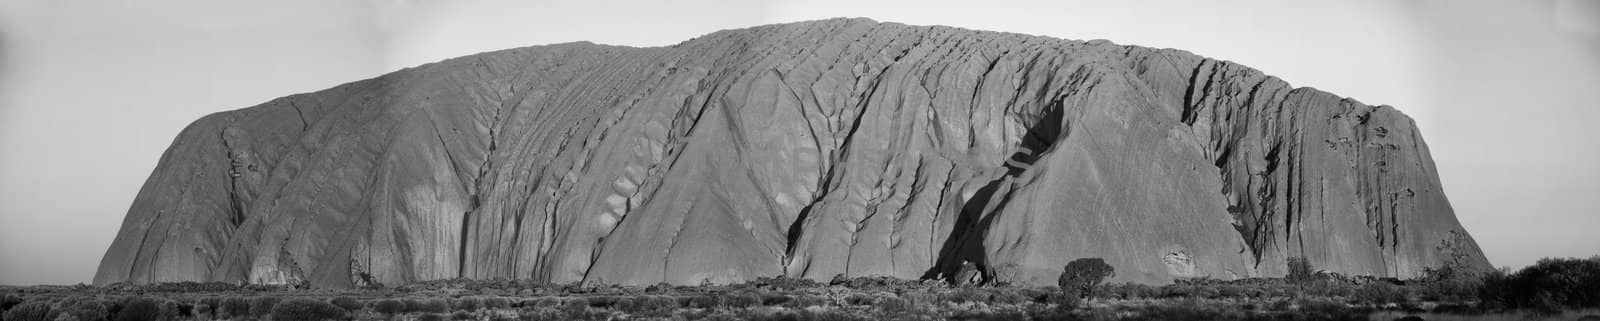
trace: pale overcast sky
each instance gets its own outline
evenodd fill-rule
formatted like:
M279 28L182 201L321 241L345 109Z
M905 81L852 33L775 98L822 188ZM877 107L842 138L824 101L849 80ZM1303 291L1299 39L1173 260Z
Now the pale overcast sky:
M406 67L472 53L541 44L578 41L635 46L668 45L717 30L834 17L860 17L919 25L933 24L1180 49L1249 65L1299 86L1311 86L1368 103L1393 105L1416 119L1432 149L1446 191L1460 218L1495 265L1519 267L1545 256L1586 257L1600 253L1600 151L1592 123L1600 117L1600 2L1571 0L1481 2L1441 1L970 1L516 1L263 1L256 3L205 1L81 1L10 0L0 3L0 182L0 284L67 284L88 282L137 191L179 129L205 114L255 105L276 97L317 90Z

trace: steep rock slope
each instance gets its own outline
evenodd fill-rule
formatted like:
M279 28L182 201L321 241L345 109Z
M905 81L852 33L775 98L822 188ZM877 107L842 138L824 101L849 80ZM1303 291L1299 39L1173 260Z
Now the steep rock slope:
M202 118L181 132L142 189L96 274L95 283L185 281L300 283L334 287L452 278L504 278L632 284L726 282L781 275L826 279L836 275L932 278L952 275L963 262L977 263L990 278L1027 283L1050 284L1064 263L1080 257L1104 257L1125 281L1164 282L1183 277L1282 276L1286 258L1302 256L1327 271L1401 277L1452 261L1487 267L1477 247L1453 217L1424 144L1410 119L1388 106L1375 107L1287 83L1243 66L1176 51L941 27L910 26L859 19L833 19L717 32L670 47L634 48L575 43L513 49L462 57Z

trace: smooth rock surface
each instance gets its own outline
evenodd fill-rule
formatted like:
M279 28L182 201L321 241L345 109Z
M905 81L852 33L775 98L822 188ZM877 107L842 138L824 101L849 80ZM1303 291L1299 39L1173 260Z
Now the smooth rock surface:
M1488 268L1477 246L1455 219L1415 123L1398 111L1291 85L1244 66L1178 51L943 27L911 26L860 19L836 19L720 31L669 47L635 48L575 43L520 48L467 56L202 118L180 133L142 189L99 268L94 283L188 281L295 283L340 287L452 278L505 278L619 284L734 282L777 274L826 280L836 275L950 279L973 262L989 280L1051 285L1066 261L1100 257L1117 269L1115 281L1158 283L1176 278L1282 276L1288 257L1305 256L1318 268L1341 273L1407 277L1454 259Z

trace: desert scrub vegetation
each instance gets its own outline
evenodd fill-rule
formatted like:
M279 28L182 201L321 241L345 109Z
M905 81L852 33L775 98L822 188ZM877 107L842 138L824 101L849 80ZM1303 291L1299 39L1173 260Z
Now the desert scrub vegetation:
M10 306L2 315L4 320L21 321L44 321L51 308L51 303L46 301L30 301Z
M1496 308L1523 308L1543 310L1559 310L1589 308L1600 308L1600 255L1586 259L1568 258L1543 258L1533 265L1513 273L1502 270L1487 273L1482 279L1479 289L1480 298L1484 305Z
M103 287L0 287L0 317L6 320L603 320L632 319L787 320L1263 320L1360 320L1379 311L1429 312L1469 314L1532 309L1557 310L1595 308L1600 287L1600 259L1549 259L1519 271L1471 271L1449 266L1434 268L1415 280L1399 280L1317 273L1314 266L1290 267L1292 277L1227 280L1196 278L1162 285L1104 282L1115 276L1115 268L1096 260L1079 260L1062 267L1063 274L1056 286L1024 286L999 283L956 285L930 280L908 280L883 277L837 277L826 282L780 277L726 285L675 286L664 284L636 286L597 284L551 284L506 280L441 280L396 287L343 290L312 290L259 286L237 286L202 283L171 285L118 285Z
M348 313L346 309L322 300L307 298L295 298L279 302L271 308L270 321L307 321L330 320L340 320L345 319Z

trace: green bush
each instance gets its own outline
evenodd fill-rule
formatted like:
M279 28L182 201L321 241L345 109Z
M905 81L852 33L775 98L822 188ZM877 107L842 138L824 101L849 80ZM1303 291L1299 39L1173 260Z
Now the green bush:
M789 295L780 293L763 293L761 296L761 304L767 306L782 306L793 300L793 297Z
M460 298L456 298L451 304L453 310L464 311L475 311L483 307L481 299L474 297L462 297Z
M489 309L503 309L511 307L510 300L502 297L487 297L482 300L483 307Z
M1372 282L1361 286L1356 292L1354 298L1357 302L1381 305L1389 303L1402 303L1408 301L1408 296L1405 288L1386 282Z
M220 319L216 314L216 313L212 306L205 303L199 303L194 306L192 313L195 319L203 320L207 320Z
M1049 303L1056 305L1058 310L1072 310L1077 308L1080 304L1082 299L1080 296L1063 292L1057 292L1050 295Z
M801 289L816 288L821 286L821 284L808 278L792 278L783 276L775 277L761 277L749 283L755 287L782 291L789 291Z
M874 303L876 298L870 294L864 293L851 293L844 298L844 303L851 305L870 305Z
M1106 280L1115 276L1114 268L1100 258L1084 258L1072 261L1065 265L1062 273L1058 280L1058 285L1064 291L1077 291L1080 298L1087 298L1092 294L1092 290Z
M1311 281L1313 278L1314 270L1308 259L1304 257L1291 257L1287 259L1287 274L1286 279L1292 282L1304 282Z
M308 298L294 298L277 303L270 310L270 319L276 321L291 321L304 320L308 321L321 320L338 320L345 319L348 311L331 303L320 300Z
M690 297L689 300L685 306L692 308L699 308L706 309L715 308L721 305L721 299L715 295L711 295L701 295Z
M120 321L148 321L163 320L161 313L161 303L151 298L133 297L125 300L120 304L121 308L116 314L115 320ZM8 317L7 320L12 320Z
M408 309L406 303L395 299L387 299L378 301L373 304L374 311L380 313L390 316L403 313Z
M940 296L929 291L906 291L900 293L898 296L916 305L936 304L939 300Z
M249 311L251 305L249 299L244 297L229 297L222 300L222 306L219 310L226 312L226 317L233 319L238 319L250 316Z
M134 286L140 292L186 292L190 293L199 292L222 292L235 290L239 288L237 285L221 282L203 282L184 281L182 282L176 282L154 283Z
M250 302L248 315L255 317L263 317L268 316L271 312L272 307L276 305L281 299L274 296L266 295L268 296L260 296L252 298Z
M799 295L795 295L791 301L787 302L784 306L791 308L802 309L807 307L820 306L828 306L831 301L826 297L815 295L801 294Z
M590 300L584 297L571 297L562 301L561 309L568 312L577 311L583 311L588 309L590 305Z
M419 316L417 320L422 321L443 321L447 319L443 314L437 313L426 313Z
M414 298L409 298L404 301L407 312L422 313L444 313L449 311L449 303L443 299L437 298L422 299Z
M620 296L591 296L586 298L588 308L589 307L603 309L610 309L624 299Z
M679 307L676 300L670 297L657 295L645 295L641 296L637 296L621 302L616 306L616 309L626 313L637 314L663 312L664 311L669 312Z
M989 302L990 294L986 291L981 290L977 288L961 288L953 291L943 293L940 297L941 301L956 303L975 302Z
M29 301L27 302L18 304L11 307L4 312L3 316L3 320L16 321L51 321L46 319L47 315L51 309L51 303L47 301Z
M1546 258L1513 274L1507 274L1503 272L1490 273L1483 278L1479 296L1484 305L1493 308L1526 308L1546 310L1561 310L1600 307L1600 255L1587 259L1565 258Z
M1031 301L1031 298L1023 294L1021 289L1009 288L995 288L990 291L990 304L1020 304L1026 302Z
M889 296L885 296L877 299L872 305L882 311L895 314L910 312L915 310L915 305L910 301L900 297Z
M845 321L868 320L875 320L864 316L859 316L848 312L834 309L824 309L812 310L811 309L798 311L796 314L788 316L780 316L775 320L805 320L828 321Z
M762 305L762 299L759 294L747 291L738 292L726 295L722 300L724 306L735 308L744 308Z
M0 313L6 312L13 307L18 305L24 302L19 296L12 294L6 294L0 297Z
M101 301L89 298L71 298L58 303L55 308L47 315L47 319L52 320L56 320L65 316L71 316L72 320L85 321L103 321L109 319L109 308L107 304Z
M192 306L190 306L186 303L178 302L168 299L159 300L158 311L159 319L166 320L175 320L179 318L186 317Z
M218 296L209 296L199 299L199 303L202 303L210 306L214 309L218 307L222 306L223 298Z
M531 301L533 302L527 306L542 308L556 308L562 306L563 302L561 298L557 297L540 297Z
M347 297L337 297L330 300L330 303L351 312L357 312L365 308L365 304L353 298Z

